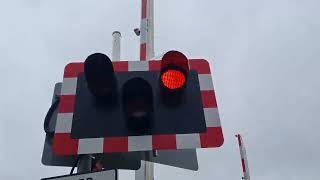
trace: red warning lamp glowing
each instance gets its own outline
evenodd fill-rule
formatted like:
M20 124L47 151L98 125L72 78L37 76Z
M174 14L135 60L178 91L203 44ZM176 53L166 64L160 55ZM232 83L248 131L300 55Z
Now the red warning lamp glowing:
M184 88L188 78L189 71L189 67L188 60L186 56L180 52L176 51L168 51L163 57L161 63L160 81L164 88L170 90L177 90L182 89Z
M181 72L177 70L171 69L170 69L161 74L161 78L162 84L166 87L173 90L176 89L182 88L186 81L186 79L185 75Z

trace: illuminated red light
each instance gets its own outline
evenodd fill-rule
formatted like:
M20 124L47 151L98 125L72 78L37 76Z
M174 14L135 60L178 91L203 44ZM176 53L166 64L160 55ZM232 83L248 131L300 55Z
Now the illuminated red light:
M166 88L174 90L174 89L178 89L184 86L186 79L185 75L181 72L177 70L171 69L170 69L161 74L161 79L162 83Z

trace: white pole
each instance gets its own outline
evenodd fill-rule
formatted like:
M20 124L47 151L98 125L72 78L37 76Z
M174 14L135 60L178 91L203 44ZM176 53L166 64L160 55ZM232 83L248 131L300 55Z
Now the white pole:
M147 19L147 35L147 60L149 60L155 56L154 47L154 0L148 0Z
M120 61L121 57L121 33L118 31L114 31L112 35L113 36L112 47L112 61Z

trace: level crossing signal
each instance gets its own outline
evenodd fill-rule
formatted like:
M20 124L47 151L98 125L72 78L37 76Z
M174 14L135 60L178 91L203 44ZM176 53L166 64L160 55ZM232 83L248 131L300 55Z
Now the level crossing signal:
M64 78L62 88L53 144L53 150L56 154L65 155L140 151L186 149L199 148L218 147L223 144L223 138L214 90L211 76L210 67L207 61L202 59L188 59L183 53L176 51L168 51L161 60L145 61L120 61L112 62L108 56L100 53L91 54L83 63L70 63L65 67Z

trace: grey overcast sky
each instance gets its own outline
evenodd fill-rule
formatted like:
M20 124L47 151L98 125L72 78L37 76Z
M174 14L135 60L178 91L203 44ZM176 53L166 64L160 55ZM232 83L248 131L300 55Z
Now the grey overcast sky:
M155 46L157 54L173 49L179 50L193 58L206 58L211 62L218 102L226 142L222 148L198 150L200 171L196 172L157 165L155 171L156 180L167 179L204 180L216 179L233 180L241 178L241 168L238 147L234 135L239 132L244 135L252 178L258 180L314 180L320 177L320 94L320 33L320 0L314 0L187 0L155 0ZM70 62L83 60L93 52L111 53L111 33L115 30L122 31L122 57L126 60L137 60L139 40L131 30L140 25L140 0L12 0L8 1L0 0L0 77L1 81L0 120L0 179L18 180L23 179L36 179L69 173L70 168L44 167L40 160L44 141L43 120L50 104L54 84L62 79L63 67ZM133 180L133 172L121 172L120 179Z

